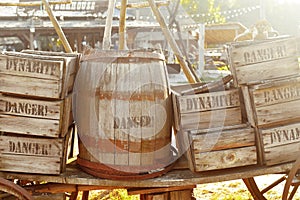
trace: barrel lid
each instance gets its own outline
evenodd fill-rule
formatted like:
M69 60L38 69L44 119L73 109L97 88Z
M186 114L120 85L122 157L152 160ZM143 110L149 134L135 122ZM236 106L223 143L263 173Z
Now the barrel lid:
M81 60L82 61L100 60L110 58L148 58L161 60L165 60L165 58L163 54L154 51L140 50L97 50L93 49L84 53Z

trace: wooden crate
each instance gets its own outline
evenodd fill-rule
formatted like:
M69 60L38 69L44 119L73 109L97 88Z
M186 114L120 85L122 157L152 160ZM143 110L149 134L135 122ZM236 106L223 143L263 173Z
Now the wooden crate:
M18 172L25 173L46 174L57 175L64 171L66 166L66 158L68 142L69 136L71 131L70 129L64 138L52 138L31 136L27 136L16 134L8 133L4 133L0 135L0 171Z
M62 99L72 90L78 68L78 57L72 56L66 56L44 55L27 53L13 52L7 52L3 55L0 55L0 92L20 95L25 96L31 96L45 98Z
M195 172L200 172L212 170L217 170L238 167L257 164L257 155L255 139L255 133L253 128L248 125L244 124L244 125L233 126L226 130L223 129L186 131L184 132L179 132L177 136L180 143L180 151L184 150L186 156L188 160L190 169Z
M179 91L174 88L172 88L176 90L172 94L174 110L175 126L176 130L192 130L214 128L219 127L236 125L241 124L245 120L243 116L243 110L240 95L239 89L233 89L221 91L214 91L212 92L199 94L182 96Z
M248 119L252 126L260 128L280 125L295 121L299 121L300 117L300 77L291 77L287 79L279 79L260 84L247 86L241 86L244 97L245 106L247 111Z
M264 165L272 165L284 163L292 161L295 161L298 157L300 146L300 120L299 122L282 125L268 128L261 129L257 129L262 138Z
M73 122L72 112L71 111L72 105L71 94L62 100L43 100L23 98L12 96L5 95L0 93L0 131L16 133L26 135L30 135L52 137L63 137L67 132L68 128Z
M299 75L300 71L298 59L300 52L299 38L283 38L281 39L260 41L258 42L240 42L231 44L228 50L230 66L231 71L234 77L234 81L236 86L240 85L249 84L254 84L259 83L265 80L270 80L282 77L285 77L295 75Z

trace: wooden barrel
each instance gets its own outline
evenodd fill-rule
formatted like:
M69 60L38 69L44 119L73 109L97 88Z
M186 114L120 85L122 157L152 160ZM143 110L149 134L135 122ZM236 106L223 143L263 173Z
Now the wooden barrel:
M76 80L74 91L74 96L75 120L77 124L80 142L79 155L78 163L85 169L91 173L98 169L97 176L103 176L109 174L112 178L115 175L131 175L147 173L151 173L164 169L173 162L173 155L171 151L171 140L172 110L171 99L165 63L162 55L157 53L137 51L98 51L87 55L83 56L80 68Z

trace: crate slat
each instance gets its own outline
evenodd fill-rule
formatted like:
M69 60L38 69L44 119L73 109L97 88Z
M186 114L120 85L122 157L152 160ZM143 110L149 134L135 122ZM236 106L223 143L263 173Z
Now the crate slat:
M31 135L53 137L63 137L65 133L67 133L69 126L73 123L72 112L71 113L72 105L72 95L70 95L63 100L59 100L53 101L46 100L28 99L11 96L3 95L0 94L0 131L9 132L27 135Z
M63 99L73 88L75 78L78 68L78 57L72 56L61 56L39 55L16 52L6 52L5 54L0 56L0 92L25 96L31 96L43 98Z

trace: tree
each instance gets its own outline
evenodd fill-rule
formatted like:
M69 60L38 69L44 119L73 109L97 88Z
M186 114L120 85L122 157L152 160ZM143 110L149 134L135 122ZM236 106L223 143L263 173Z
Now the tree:
M187 11L191 16L196 16L194 20L199 23L224 23L226 20L224 16L222 16L221 11L221 6L218 4L217 6L215 0L208 0L204 1L194 0L182 0L181 3L182 5Z

